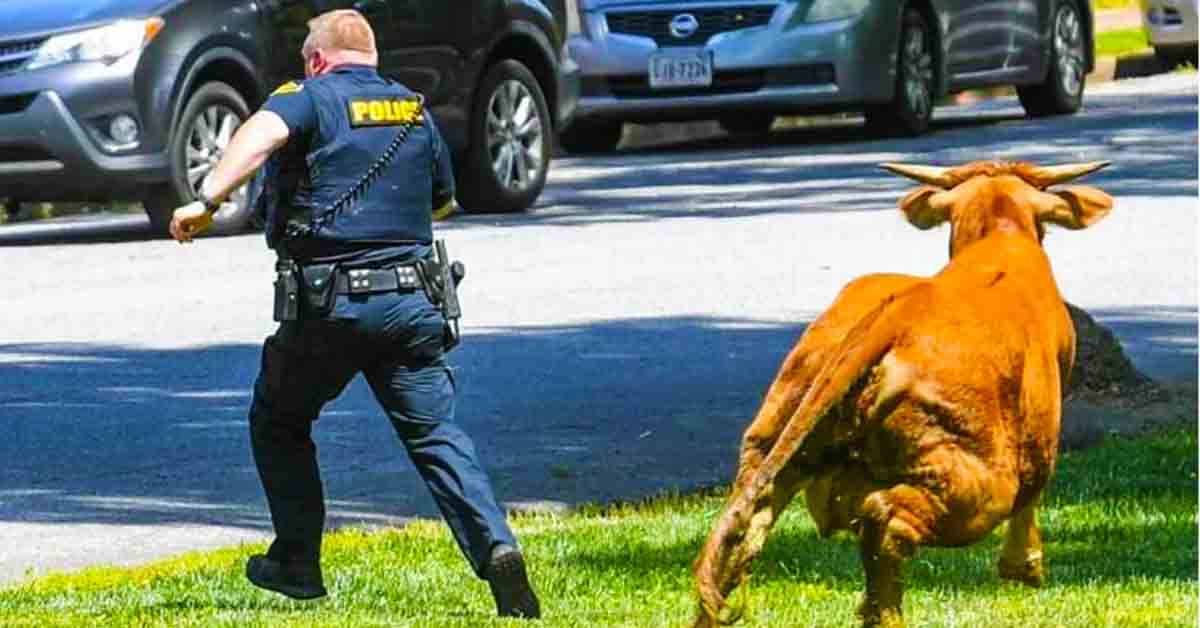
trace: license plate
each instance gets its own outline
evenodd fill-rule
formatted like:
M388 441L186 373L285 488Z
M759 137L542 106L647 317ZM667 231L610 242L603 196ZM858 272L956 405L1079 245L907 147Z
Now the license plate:
M656 89L701 86L708 86L712 84L712 52L697 51L656 53L649 60L649 86Z

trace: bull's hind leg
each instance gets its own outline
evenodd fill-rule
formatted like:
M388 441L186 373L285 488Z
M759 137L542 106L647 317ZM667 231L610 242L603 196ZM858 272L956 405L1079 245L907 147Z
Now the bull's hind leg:
M903 585L901 563L915 553L917 547L928 541L935 521L944 511L941 503L925 491L906 485L898 485L889 489L873 492L863 500L858 523L859 540L866 580L866 590L858 612L864 626L898 628L903 627L902 610Z
M998 571L1001 578L1017 581L1030 586L1040 587L1044 580L1042 542L1036 519L1036 499L1010 517L1006 538L998 563Z
M991 464L954 446L933 450L912 467L922 469L920 485L900 484L870 493L862 501L858 521L858 530L866 578L866 592L859 612L866 626L903 626L901 564L922 545L965 546L984 538L1012 512L1017 491L1015 478L1007 471L996 472Z

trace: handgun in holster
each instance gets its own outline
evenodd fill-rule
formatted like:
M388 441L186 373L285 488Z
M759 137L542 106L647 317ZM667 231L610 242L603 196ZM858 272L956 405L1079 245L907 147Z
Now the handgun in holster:
M444 240L437 240L434 244L435 257L418 261L417 268L422 280L422 285L429 299L441 312L446 322L444 342L444 348L447 352L457 346L462 341L458 322L461 315L461 308L457 293L457 286L465 276L465 266L459 261L450 262Z

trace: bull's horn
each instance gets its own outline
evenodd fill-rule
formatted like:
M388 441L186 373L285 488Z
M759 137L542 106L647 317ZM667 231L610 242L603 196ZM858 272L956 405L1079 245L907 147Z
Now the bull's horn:
M954 187L954 180L949 176L950 168L942 167L894 163L881 163L879 167L899 175L930 185L946 189Z
M1075 179L1099 170L1112 164L1108 161L1091 162L1032 168L1029 174L1033 179L1029 183L1041 189Z

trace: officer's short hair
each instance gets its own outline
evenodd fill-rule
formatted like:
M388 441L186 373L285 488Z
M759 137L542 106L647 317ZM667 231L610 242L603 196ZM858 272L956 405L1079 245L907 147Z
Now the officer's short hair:
M302 56L307 59L314 49L343 50L373 54L377 52L374 32L370 24L362 14L357 11L348 9L330 11L319 15L308 21L307 25L310 31L302 47Z

